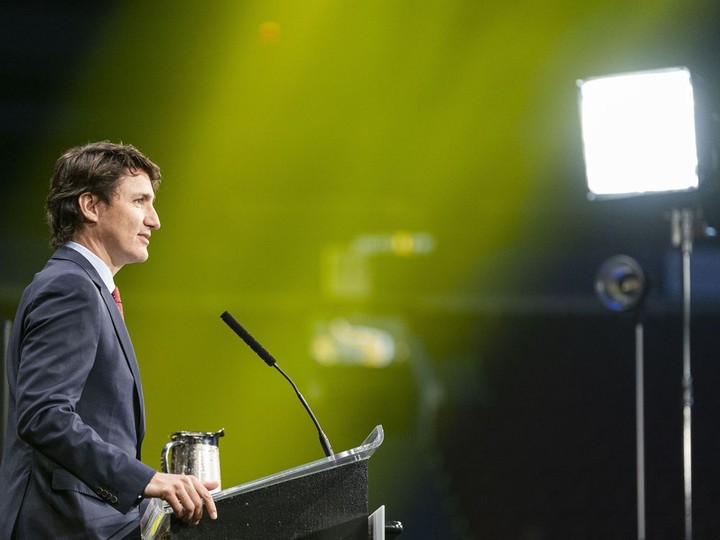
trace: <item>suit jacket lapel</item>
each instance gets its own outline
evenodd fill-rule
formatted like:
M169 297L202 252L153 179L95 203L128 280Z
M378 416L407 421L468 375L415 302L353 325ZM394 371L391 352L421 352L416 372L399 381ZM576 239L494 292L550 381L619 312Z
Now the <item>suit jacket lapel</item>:
M83 268L98 288L101 296L109 312L117 336L129 367L134 379L139 398L140 416L138 424L138 456L140 451L140 444L144 437L145 429L145 420L144 399L138 364L126 325L111 294L90 262L78 252L68 247L59 247L52 258L71 260Z
M144 437L145 427L144 399L138 364L130 338L124 321L112 296L104 285L101 288L101 294L110 314L115 330L116 334L125 353L125 357L133 376L139 399L140 415L138 426L138 457L140 454L140 444Z

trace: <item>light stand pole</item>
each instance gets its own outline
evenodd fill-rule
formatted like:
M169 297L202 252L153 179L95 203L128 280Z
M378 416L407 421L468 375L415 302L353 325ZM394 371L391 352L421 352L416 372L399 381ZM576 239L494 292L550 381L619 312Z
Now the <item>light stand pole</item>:
M639 315L635 326L636 346L636 456L637 522L638 540L646 540L646 535L645 484L645 452L644 429L644 338L643 324Z
M645 293L645 279L641 268L635 260L625 255L617 255L605 261L598 271L595 282L595 291L602 304L609 309L617 312L636 311L635 336L636 402L636 479L637 501L637 528L638 540L646 540L645 481L644 401L644 333L640 305Z
M691 368L691 320L691 278L690 267L693 237L693 211L686 208L681 210L673 210L671 218L672 226L672 246L680 249L682 258L682 315L683 337L683 373L682 378L683 400L683 448L685 540L692 540L692 416L693 394Z

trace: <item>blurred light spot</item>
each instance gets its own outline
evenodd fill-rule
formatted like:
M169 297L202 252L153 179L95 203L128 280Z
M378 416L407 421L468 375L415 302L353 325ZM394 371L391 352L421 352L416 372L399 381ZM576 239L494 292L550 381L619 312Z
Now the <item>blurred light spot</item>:
M280 40L281 32L280 26L277 22L273 21L267 21L260 24L259 28L259 32L260 38L263 43L273 44L277 44Z
M354 324L344 318L337 318L327 322L317 323L315 335L311 344L311 353L315 360L324 365L356 365L373 368L380 368L385 367L402 358L400 352L405 346L398 347L397 339L390 330L366 325Z
M326 249L323 260L323 282L328 293L336 297L360 299L367 297L373 290L366 257L343 246L341 247L333 247Z
M436 243L434 236L428 233L399 231L391 234L363 234L354 238L349 245L333 246L326 248L323 258L323 282L326 289L333 296L358 299L367 297L373 291L373 285L370 269L370 262L376 255L387 255L399 257L409 257L417 255L425 255L434 251Z
M400 231L391 234L373 235L360 235L354 241L351 248L354 252L369 255L387 253L402 256L407 256L415 254L426 254L433 251L435 247L435 240L433 236L427 233L421 232L412 233Z

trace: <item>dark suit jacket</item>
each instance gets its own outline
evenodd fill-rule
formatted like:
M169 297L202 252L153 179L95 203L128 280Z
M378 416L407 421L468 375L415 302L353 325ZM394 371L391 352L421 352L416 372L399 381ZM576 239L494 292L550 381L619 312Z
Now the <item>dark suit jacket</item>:
M140 462L140 450L145 428L143 398L137 362L127 330L111 295L90 263L70 247L60 247L24 292L19 305L9 345L7 370L10 392L10 401L6 444L0 468L0 539L113 538L138 524L138 497L156 471Z

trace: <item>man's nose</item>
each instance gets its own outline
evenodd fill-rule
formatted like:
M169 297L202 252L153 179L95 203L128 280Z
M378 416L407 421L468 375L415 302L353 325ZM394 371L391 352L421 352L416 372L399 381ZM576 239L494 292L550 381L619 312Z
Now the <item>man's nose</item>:
M147 214L145 220L145 224L152 229L159 229L161 225L159 218L159 216L153 206Z

